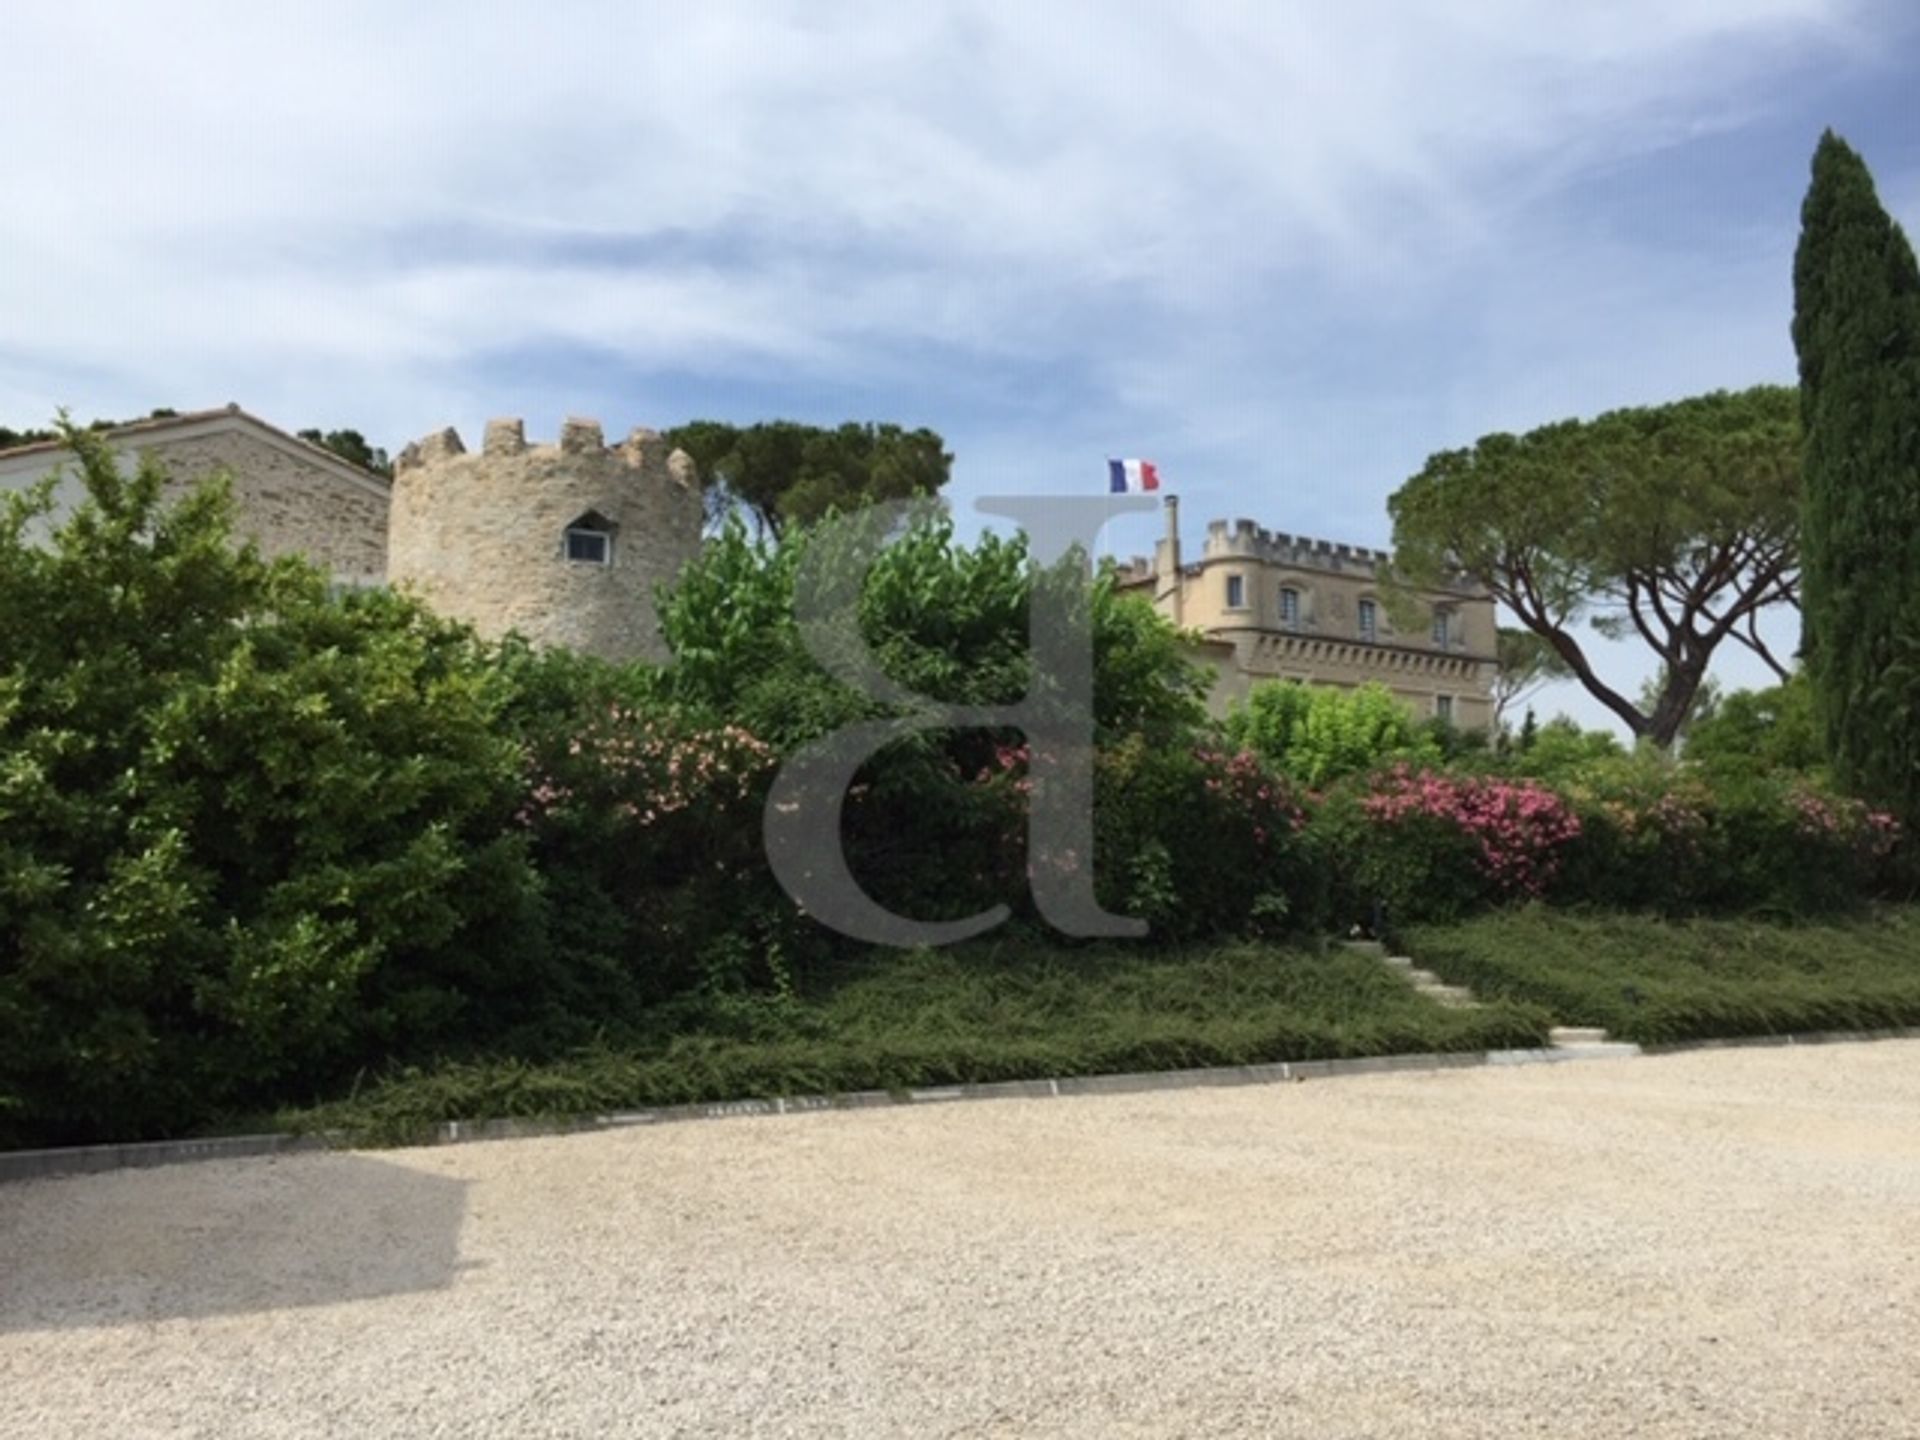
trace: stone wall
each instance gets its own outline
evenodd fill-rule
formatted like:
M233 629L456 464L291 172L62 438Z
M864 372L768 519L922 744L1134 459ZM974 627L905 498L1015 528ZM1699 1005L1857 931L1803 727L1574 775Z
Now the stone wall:
M388 547L388 578L447 616L466 621L491 638L516 631L536 643L566 647L614 660L668 658L655 615L654 592L677 575L701 544L702 499L693 461L650 429L635 429L619 447L607 447L597 421L567 420L558 444L527 445L521 421L497 420L488 424L482 453L468 453L457 432L446 429L406 448L396 462ZM565 538L569 527L582 520L610 535L609 563L568 559Z
M236 530L270 556L301 554L337 578L355 584L375 584L385 576L389 501L383 481L369 473L363 480L343 473L320 456L305 457L238 428L179 440L157 436L132 448L151 454L167 469L176 490L185 488L219 469L229 470L236 511Z

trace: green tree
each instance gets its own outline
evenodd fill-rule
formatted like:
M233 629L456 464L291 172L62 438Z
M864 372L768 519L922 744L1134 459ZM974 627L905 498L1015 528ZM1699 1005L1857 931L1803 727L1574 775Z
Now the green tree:
M1760 636L1756 620L1768 607L1797 599L1800 444L1797 400L1788 388L1765 386L1739 393L1717 392L1661 406L1613 411L1590 421L1561 421L1521 435L1490 434L1468 448L1438 453L1390 499L1397 571L1404 582L1433 583L1463 576L1485 587L1563 662L1574 678L1639 736L1665 749L1679 733L1718 646L1729 640L1748 646L1784 677L1786 669ZM1576 632L1584 623L1608 638L1637 638L1664 668L1662 690L1644 707L1604 682Z
M21 431L0 425L0 451L28 445L46 443L60 439L64 431L58 428L30 427ZM111 431L139 421L123 421L96 418L86 427L89 431L98 433ZM162 407L150 412L146 419L162 419L177 416L178 410Z
M845 511L862 504L936 494L949 481L952 458L939 434L927 428L908 430L898 425L849 422L831 429L787 421L770 421L743 427L701 419L668 431L667 440L693 457L705 484L710 515L717 519L737 509L746 513L758 531L778 535L788 524L812 522L834 509Z
M667 697L716 722L737 723L783 748L820 736L836 726L877 713L876 703L828 676L802 647L794 616L794 576L813 534L802 525L777 538L751 536L737 517L709 542L662 597L660 626L676 658L661 678ZM957 542L950 517L927 513L884 550L865 579L861 603L862 634L888 675L909 688L951 703L992 705L1019 701L1032 683L1027 611L1050 577L1032 562L1025 537L985 534L971 546ZM1201 718L1206 679L1184 650L1180 635L1142 599L1117 592L1111 573L1102 573L1091 584L1096 720L1105 739L1139 731L1161 742L1183 737ZM1071 557L1062 565L1085 565L1084 557Z
M1711 715L1694 722L1686 739L1685 760L1691 765L1722 775L1818 774L1824 758L1811 688L1804 674L1796 674L1781 685L1758 691L1736 691L1721 700Z
M1859 155L1829 130L1815 152L1796 257L1793 335L1799 359L1802 413L1807 439L1804 515L1806 563L1805 663L1837 782L1908 816L1920 815L1920 273L1907 238L1879 202L1870 173Z
M1536 723L1530 738L1525 737L1512 756L1513 769L1518 773L1557 782L1568 781L1626 759L1628 753L1612 733L1601 730L1585 730L1568 716L1560 715L1542 724Z
M1715 716L1723 699L1723 691L1719 681L1710 675L1703 678L1694 691L1687 710L1675 732L1676 739L1690 746L1695 729ZM1643 682L1640 693L1640 708L1647 710L1654 708L1670 682L1663 668Z
M1500 626L1497 632L1497 671L1493 686L1493 727L1496 733L1503 731L1505 718L1514 706L1530 699L1544 684L1572 677L1572 672L1561 657L1543 637L1528 629Z
M392 467L387 452L382 448L371 445L359 431L351 429L323 432L315 427L297 431L298 438L330 451L353 463L376 473L391 477Z

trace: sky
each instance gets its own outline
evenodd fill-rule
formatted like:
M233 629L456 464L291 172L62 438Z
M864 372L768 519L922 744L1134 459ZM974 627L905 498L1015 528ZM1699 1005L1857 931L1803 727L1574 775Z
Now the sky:
M1830 125L1863 152L1895 217L1920 227L1920 9L1907 0L1393 0L1123 3L548 4L100 4L7 0L0 30L12 67L0 107L0 425L237 403L285 427L356 428L390 450L451 423L473 443L489 416L523 416L535 438L582 414L617 432L696 419L888 420L940 430L956 455L951 495L965 523L982 495L1098 492L1108 455L1153 458L1181 500L1189 548L1213 517L1362 545L1390 542L1385 499L1431 455L1491 432L1792 377L1790 263L1812 147ZM1625 645L1605 650L1603 674L1630 691L1649 665ZM1540 701L1594 725L1608 717L1573 686ZM1114 553L1148 550L1157 520L1115 524ZM1728 685L1765 683L1758 665L1732 656L1715 668Z

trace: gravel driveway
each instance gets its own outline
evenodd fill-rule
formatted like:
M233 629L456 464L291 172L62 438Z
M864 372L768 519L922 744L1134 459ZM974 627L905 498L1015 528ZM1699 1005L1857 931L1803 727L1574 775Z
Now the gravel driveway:
M229 1162L0 1186L0 1434L11 1437L548 1436L1488 1436L1545 1435L1914 1437L1920 1425L1920 1042L1901 1041L1114 1097L998 1102L694 1123L582 1137Z

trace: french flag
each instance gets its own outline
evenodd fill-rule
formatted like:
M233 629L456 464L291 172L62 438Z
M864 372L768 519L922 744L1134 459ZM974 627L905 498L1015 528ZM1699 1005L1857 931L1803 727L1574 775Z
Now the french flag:
M1110 487L1110 493L1118 494L1152 492L1158 490L1160 481L1157 466L1152 462L1140 459L1110 459L1108 463Z

